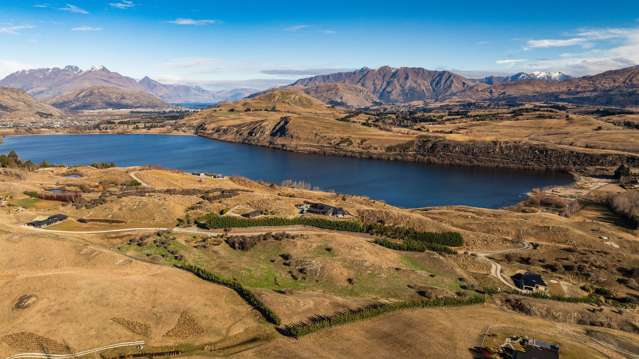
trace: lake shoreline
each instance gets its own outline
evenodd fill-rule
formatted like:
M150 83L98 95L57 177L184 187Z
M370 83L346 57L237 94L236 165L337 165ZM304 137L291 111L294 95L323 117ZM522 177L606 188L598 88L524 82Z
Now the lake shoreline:
M575 177L559 171L527 171L508 169L503 170L401 161L386 161L382 159L336 156L329 153L307 154L260 146L254 146L190 135L173 136L155 133L133 134L83 134L75 133L71 135L62 133L48 136L41 134L34 136L39 140L29 140L27 133L14 138L26 146L21 151L16 143L2 146L8 149L13 146L21 156L36 161L47 161L69 165L99 161L115 162L119 166L157 165L186 171L211 172L242 176L252 179L276 184L289 179L301 181L322 189L357 195L362 195L406 208L417 208L453 205L463 205L486 208L503 208L514 205L525 199L528 192L535 188L572 185ZM110 136L117 136L111 141L96 141L90 136ZM145 136L136 142L124 137ZM79 138L70 142L64 140L64 136ZM86 153L80 153L73 147L82 147ZM220 157L210 157L210 152L220 153ZM134 162L127 160L127 152L134 158ZM49 151L42 151L41 146L49 147ZM162 139L155 139L156 135L164 135Z

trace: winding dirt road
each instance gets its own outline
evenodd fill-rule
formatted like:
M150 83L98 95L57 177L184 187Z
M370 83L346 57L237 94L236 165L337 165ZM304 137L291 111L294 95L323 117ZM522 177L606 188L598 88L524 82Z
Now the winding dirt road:
M522 293L526 291L520 289L515 286L507 279L503 276L502 271L502 267L499 263L488 258L489 255L508 253L523 251L532 249L532 245L528 242L524 242L522 248L509 249L497 251L483 252L470 252L476 255L483 260L489 262L491 266L490 275L496 278L505 285L512 289Z

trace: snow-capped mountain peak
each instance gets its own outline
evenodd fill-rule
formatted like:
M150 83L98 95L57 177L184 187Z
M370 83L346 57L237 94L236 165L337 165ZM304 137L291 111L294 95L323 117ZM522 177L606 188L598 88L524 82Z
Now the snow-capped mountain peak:
M533 71L535 72L526 73L522 72L511 76L511 80L515 81L528 80L536 80L555 81L559 81L566 80L571 78L570 76L558 71L554 72L542 71Z

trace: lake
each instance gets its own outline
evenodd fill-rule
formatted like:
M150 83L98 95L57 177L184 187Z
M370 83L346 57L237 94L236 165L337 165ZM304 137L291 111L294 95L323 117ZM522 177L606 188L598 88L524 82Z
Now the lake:
M533 188L572 183L572 177L564 173L546 173L492 169L437 166L415 163L362 159L293 153L254 146L216 141L194 136L144 135L49 135L45 136L6 136L0 146L0 154L15 150L21 158L39 162L46 160L50 163L70 165L88 164L94 162L114 162L119 166L154 165L194 172L208 172L241 176L278 184L288 179L310 183L314 187L341 193L364 195L401 207L418 207L444 205L465 205L489 208L497 208L513 204L520 200Z

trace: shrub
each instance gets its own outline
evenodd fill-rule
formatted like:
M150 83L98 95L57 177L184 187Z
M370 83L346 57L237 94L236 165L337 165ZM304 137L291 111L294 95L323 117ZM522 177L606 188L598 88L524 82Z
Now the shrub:
M623 216L630 221L635 228L639 228L639 192L633 191L626 191L609 197L608 201L608 205L612 210L618 214Z
M394 311L415 308L439 307L444 306L456 306L478 304L485 302L485 296L475 296L463 298L444 298L429 300L410 301L391 303L381 303L369 305L358 309L341 312L328 316L317 315L306 321L284 326L278 330L285 335L297 338L325 328L345 324L356 321L363 320L378 316L382 314Z
M93 162L95 163L91 163L90 166L95 168L98 169L104 169L116 167L116 164L113 162Z
M598 302L598 296L590 295L583 297L570 297L566 296L550 295L543 293L537 293L525 294L521 293L520 295L522 295L539 299L551 300L564 302L575 303L589 303L593 304Z
M268 322L279 325L281 321L279 317L269 308L254 294L236 281L229 280L207 271L199 267L188 264L175 264L176 267L190 272L202 279L210 282L225 286L233 290L252 307L258 311Z

